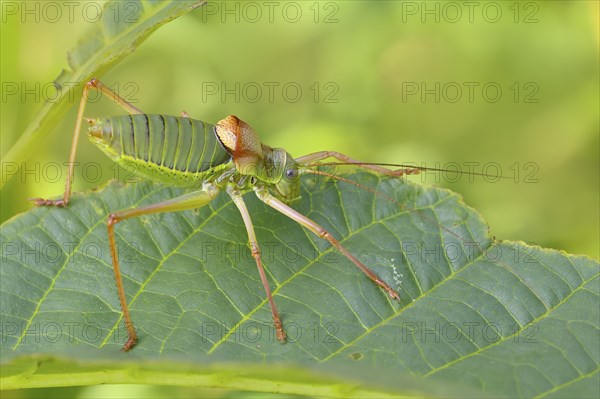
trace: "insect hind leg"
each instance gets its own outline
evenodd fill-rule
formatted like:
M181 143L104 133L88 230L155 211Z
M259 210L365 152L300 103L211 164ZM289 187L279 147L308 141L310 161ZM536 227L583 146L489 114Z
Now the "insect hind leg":
M132 114L139 114L143 112L120 96L96 78L93 78L84 85L83 91L78 110L76 122L68 164L68 170L64 193L62 199L56 200L37 198L28 199L33 201L36 206L57 206L62 207L67 206L71 195L71 187L73 178L75 162L75 158L83 120L85 107L88 101L88 94L90 90L95 90L109 97L128 112Z
M201 190L189 193L166 201L137 208L131 208L109 214L107 224L109 245L119 300L122 310L122 314L128 334L128 339L121 350L128 351L136 345L138 338L134 325L131 318L120 271L118 255L115 238L114 228L116 224L127 219L143 215L193 209L201 207L214 199L219 192L218 188L211 184L205 184Z

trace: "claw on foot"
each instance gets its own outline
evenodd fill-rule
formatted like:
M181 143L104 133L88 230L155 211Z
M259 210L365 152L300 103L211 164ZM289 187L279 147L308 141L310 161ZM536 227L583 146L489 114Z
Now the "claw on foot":
M400 297L398 293L392 289L390 287L390 290L388 292L391 298L396 299L396 300L400 301Z
M400 301L400 296L395 290L390 287L384 282L378 279L374 281L376 282L375 283L387 292L390 296L392 298Z
M51 206L64 207L68 204L62 199L58 200L54 200L39 198L29 198L28 201L33 201L36 206Z
M280 321L275 321L275 326L277 339L283 344L286 340L286 335L282 325Z
M405 169L401 169L395 170L392 172L392 176L399 177L403 176L404 175L411 175L418 174L422 171L420 169L416 168L407 168Z
M121 351L126 352L130 350L137 344L138 338L136 337L132 338L129 338L128 340L121 349Z

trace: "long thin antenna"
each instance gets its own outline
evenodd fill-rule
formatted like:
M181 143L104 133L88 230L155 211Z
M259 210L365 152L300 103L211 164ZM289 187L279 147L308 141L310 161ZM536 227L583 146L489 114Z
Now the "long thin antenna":
M378 191L365 186L361 184L343 177L326 172L310 169L305 166L300 169L300 173L304 174L308 173L313 174L326 176L347 183L351 184L388 200L399 205L404 210L417 212L416 209L407 208L406 205ZM421 214L420 216L441 229L459 239L465 239L460 235L425 215ZM483 249L478 242L474 243L483 251ZM316 163L316 165L324 165L321 163ZM347 163L350 165L357 165L353 163Z
M353 162L314 162L303 166L309 167L328 166L356 166L365 165L380 166L413 169L428 171L434 171L452 173L473 175L497 179L511 179L511 177L499 175L492 175L484 173L474 172L459 170L451 170L440 168L426 167L407 164L382 163L376 162L359 162L361 163Z
M334 179L348 183L367 191L386 199L399 205L404 206L403 204L396 200L378 191L346 178L326 172L310 169L306 169L302 168L301 171L302 174L307 173L315 174L330 177Z

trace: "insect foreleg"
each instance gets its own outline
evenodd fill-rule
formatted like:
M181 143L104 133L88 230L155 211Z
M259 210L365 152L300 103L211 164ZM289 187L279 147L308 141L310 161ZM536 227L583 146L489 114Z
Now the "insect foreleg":
M259 199L268 205L297 222L318 236L328 241L342 253L347 258L355 264L360 269L375 283L387 292L394 299L400 299L399 294L378 277L376 274L354 256L344 247L326 230L314 221L299 213L284 203L273 196L264 188L255 187L254 189Z
M91 89L96 90L108 96L119 105L130 113L135 114L139 114L143 112L128 102L97 79L93 78L84 85L82 97L78 109L76 122L68 164L68 171L64 194L62 200L51 200L39 198L30 199L38 206L66 206L69 201L71 193L71 185L74 171L75 159L85 107L88 101L88 94Z
M356 166L367 170L369 170L389 176L398 177L408 174L416 174L420 172L420 168L405 168L394 170L389 169L376 165L367 165L344 154L333 151L320 151L297 158L296 161L302 165L328 158L334 158L341 162L356 164Z
M137 335L129 311L119 266L118 256L114 234L114 226L121 221L134 217L149 214L193 209L198 208L206 204L216 197L219 192L218 188L212 184L206 183L201 190L186 194L170 200L137 208L133 208L120 211L110 214L107 223L109 244L113 265L118 294L124 320L128 335L128 340L121 349L128 352L137 342Z
M241 214L246 228L253 257L255 259L261 280L267 295L267 298L270 306L278 340L285 343L286 336L280 318L279 314L272 296L271 292L261 259L261 253L255 234L251 218L241 194L238 190L228 187L227 192L231 197Z

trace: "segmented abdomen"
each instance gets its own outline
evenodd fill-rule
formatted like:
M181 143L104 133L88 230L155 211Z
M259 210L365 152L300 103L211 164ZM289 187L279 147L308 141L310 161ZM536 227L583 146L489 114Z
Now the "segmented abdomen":
M217 140L214 125L190 118L156 114L134 114L108 117L103 124L102 139L115 153L131 157L135 159L181 172L194 173L202 172L227 162L231 157Z

